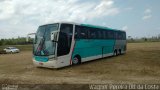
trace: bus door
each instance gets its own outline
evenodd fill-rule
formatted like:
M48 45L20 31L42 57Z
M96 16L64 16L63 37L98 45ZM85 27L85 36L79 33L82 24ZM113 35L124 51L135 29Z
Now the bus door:
M61 56L69 54L71 46L72 41L73 29L73 25L71 24L61 24L61 26L59 36L58 45L57 52L57 56Z
M71 24L61 24L60 29L58 41L57 44L58 42L57 51L57 57L58 59L56 64L58 67L62 67L70 65L70 57L71 55L70 54L72 41L73 31L73 25Z

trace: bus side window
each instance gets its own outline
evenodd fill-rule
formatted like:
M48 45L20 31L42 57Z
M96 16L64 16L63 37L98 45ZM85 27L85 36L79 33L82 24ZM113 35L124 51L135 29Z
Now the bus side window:
M106 30L105 33L105 39L109 39L108 32L108 30Z
M103 37L103 39L106 39L106 31L104 30L102 31Z
M102 29L101 31L101 29L97 29L97 33L98 37L97 35L98 39L103 39Z
M113 39L117 39L116 35L116 31L112 32L114 33Z
M96 39L97 35L95 34L97 34L95 29L91 28L93 30L89 30L90 32L89 38L92 39Z
M126 40L126 34L127 33L123 32L123 40Z
M117 31L116 34L118 40L123 40L123 32L119 31Z
M114 37L114 35L113 31L107 30L106 34L107 32L107 39L113 39Z
M119 40L118 39L118 33L119 32L115 31L115 39Z
M121 32L121 40L125 40L126 38L125 32Z
M119 40L123 40L123 33L119 31L118 35L119 39Z
M87 39L88 36L87 31L85 28L86 27L76 25L75 34L75 39Z
M121 31L119 35L121 36L119 36L120 40L123 40L123 33Z
M72 37L73 29L73 25L71 24L61 24L61 26L59 36L58 45L57 56L61 56L66 55L69 53L71 46Z
M121 38L120 34L121 34L118 30L117 35L118 40L120 40L120 36Z
M78 26L76 24L75 29L75 39L80 39L80 35L79 37L80 33L79 35L80 31L80 30Z

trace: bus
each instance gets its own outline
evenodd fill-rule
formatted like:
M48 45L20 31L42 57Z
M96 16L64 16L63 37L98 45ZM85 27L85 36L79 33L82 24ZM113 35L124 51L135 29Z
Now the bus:
M126 32L121 30L112 29L107 27L86 24L82 24L67 22L58 22L56 23L43 25L39 27L35 35L35 37L33 45L33 62L36 67L57 68L59 68L71 65L75 65L80 64L84 62L103 58L111 56L116 56L127 53L126 52Z

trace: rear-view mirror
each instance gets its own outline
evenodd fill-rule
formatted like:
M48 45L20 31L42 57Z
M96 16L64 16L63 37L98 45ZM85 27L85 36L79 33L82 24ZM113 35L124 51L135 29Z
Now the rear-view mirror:
M51 40L53 41L57 41L57 37L59 32L58 31L55 31L51 32Z

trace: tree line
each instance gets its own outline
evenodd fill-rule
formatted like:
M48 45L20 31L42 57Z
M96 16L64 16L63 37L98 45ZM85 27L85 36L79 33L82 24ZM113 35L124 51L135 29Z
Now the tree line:
M21 45L32 44L33 43L33 39L31 38L29 38L29 42L27 42L25 37L18 37L18 38L4 39L0 39L0 46L5 45Z
M20 45L33 44L33 38L29 38L29 41L27 42L25 37L18 37L18 38L4 39L0 39L0 46L5 45ZM148 38L149 37L137 38L133 38L130 36L128 36L127 41L130 42L155 42L160 41L160 35L156 36L155 36Z
M160 42L160 34L157 36L147 37L137 38L133 38L130 36L128 36L127 41L130 42Z

